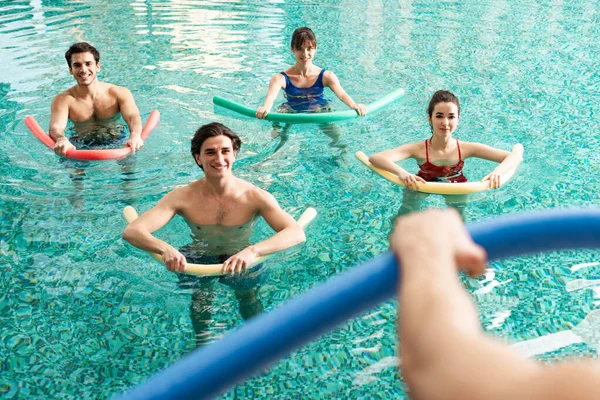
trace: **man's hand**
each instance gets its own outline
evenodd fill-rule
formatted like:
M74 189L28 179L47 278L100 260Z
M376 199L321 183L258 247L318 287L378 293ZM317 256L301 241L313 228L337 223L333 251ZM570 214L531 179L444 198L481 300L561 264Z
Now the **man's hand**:
M187 264L186 258L179 251L169 245L163 252L162 255L163 261L166 266L168 270L175 272L184 272L186 268Z
M66 155L67 151L71 149L75 149L75 147L65 136L59 138L56 141L53 149L56 154L62 157L66 157Z
M223 265L222 273L232 275L236 274L240 274L246 271L249 266L257 259L257 255L252 245L232 256L225 261Z
M419 268L426 263L419 262L435 257L437 262L434 264L441 268L448 267L463 269L472 276L482 274L485 270L487 255L483 248L474 243L463 224L457 211L449 208L448 210L430 210L423 213L413 213L397 219L390 241L391 248L396 254L403 268Z
M124 145L131 148L132 152L135 152L139 150L144 144L144 142L139 135L134 137L131 137Z

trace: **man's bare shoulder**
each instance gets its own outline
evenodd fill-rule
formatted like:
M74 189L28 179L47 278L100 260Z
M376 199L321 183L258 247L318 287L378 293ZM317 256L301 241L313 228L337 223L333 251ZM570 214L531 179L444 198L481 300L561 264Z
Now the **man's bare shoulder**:
M74 86L70 88L59 94L54 97L53 102L52 100L53 105L68 105L73 101L75 100L75 94L74 89L75 91L76 86Z
M238 180L244 183L239 183L244 190L244 194L250 203L252 203L260 207L262 206L271 204L275 199L269 192L241 179Z
M111 96L120 98L124 96L131 95L131 93L129 89L125 87L119 86L114 84L106 83L103 82L104 88Z
M184 200L192 196L196 196L201 195L204 191L204 185L201 179L179 187L178 187L167 194L174 198L184 199Z
M184 186L179 187L171 191L164 195L157 205L159 207L163 207L175 210L178 214L182 209L185 209L187 204L197 199L198 193L197 187L195 185L198 181L190 183Z

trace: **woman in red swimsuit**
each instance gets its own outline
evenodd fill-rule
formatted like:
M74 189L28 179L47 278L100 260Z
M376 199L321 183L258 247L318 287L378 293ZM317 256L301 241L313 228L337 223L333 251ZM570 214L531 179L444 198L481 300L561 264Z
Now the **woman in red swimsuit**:
M433 181L458 183L467 181L462 171L465 158L476 157L500 163L492 172L481 180L490 181L490 188L499 188L501 184L500 179L500 174L514 165L512 153L479 143L461 142L451 136L458 126L460 115L460 105L457 97L450 92L440 90L433 95L428 108L428 117L432 132L431 138L420 142L402 145L396 148L380 152L370 157L370 162L375 166L393 173L403 180L407 188L418 190L419 182ZM420 168L418 173L412 174L394 163L408 158L415 158Z
M459 141L451 136L458 126L460 115L460 106L458 98L450 92L439 90L433 96L428 107L428 117L432 132L431 138L415 143L405 144L393 149L382 151L370 157L370 162L377 167L396 174L405 184L408 189L418 190L420 182L443 182L458 183L468 181L463 173L464 160L471 157L476 157L500 163L492 172L481 180L489 182L491 188L499 188L501 184L500 177L501 173L513 167L520 160L509 152L488 146L484 144ZM415 158L420 169L416 174L412 174L394 163L408 158Z

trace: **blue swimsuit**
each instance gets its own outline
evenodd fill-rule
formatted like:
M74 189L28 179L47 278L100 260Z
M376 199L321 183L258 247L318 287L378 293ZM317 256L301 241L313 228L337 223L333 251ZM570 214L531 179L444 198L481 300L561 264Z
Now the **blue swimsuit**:
M285 93L286 103L293 111L298 112L317 111L320 107L328 105L329 101L325 98L324 94L323 75L326 70L322 69L317 79L313 85L307 88L298 88L293 84L285 72L280 72L284 77L286 82Z

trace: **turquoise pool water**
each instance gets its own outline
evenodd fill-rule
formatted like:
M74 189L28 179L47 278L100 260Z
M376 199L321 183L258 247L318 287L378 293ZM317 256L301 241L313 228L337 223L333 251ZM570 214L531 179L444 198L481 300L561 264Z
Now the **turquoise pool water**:
M462 101L462 117L457 137L507 149L519 141L525 148L525 162L510 184L500 190L472 196L466 215L472 221L528 210L597 204L600 138L595 132L600 111L598 68L600 14L594 1L570 3L514 1L465 2L332 0L319 2L144 0L0 1L0 170L2 177L0 205L0 395L6 398L109 398L141 382L195 348L189 313L189 292L178 289L175 277L145 254L119 240L125 223L120 210L129 203L144 212L168 191L201 175L189 154L189 139L197 126L217 119L240 134L245 141L235 173L271 192L296 217L306 206L316 207L320 214L309 230L307 244L272 258L259 296L267 311L333 275L385 251L391 222L400 207L401 191L363 167L352 155L359 149L368 154L409 141L426 139L428 130L424 109L433 91L443 88L454 91ZM600 305L598 252L582 251L531 256L494 263L487 277L466 282L480 308L483 328L499 338L519 342L573 329L584 340L533 355L543 361L583 354L597 358L597 342L581 322ZM47 128L51 98L74 83L62 58L68 46L83 38L99 47L103 59L100 79L129 87L143 114L160 109L162 121L135 159L134 173L115 162L92 162L74 183L66 166L27 132L22 118L32 114ZM225 393L223 398L404 398L404 389L396 374L395 302L388 302L294 353L264 373ZM288 141L276 153L269 123L215 114L210 98L217 95L253 106L260 103L271 75L294 62L287 48L291 31L302 24L314 27L320 47L314 63L335 71L348 93L366 104L399 86L406 89L405 98L374 117L338 124L343 139L335 145L314 125L294 125ZM215 340L242 322L231 289L217 284L210 331ZM182 220L175 220L158 235L182 246L190 238ZM491 166L483 161L469 161L465 172L471 180L484 176ZM269 230L261 223L255 238L265 237ZM444 201L432 195L427 205L442 206Z

